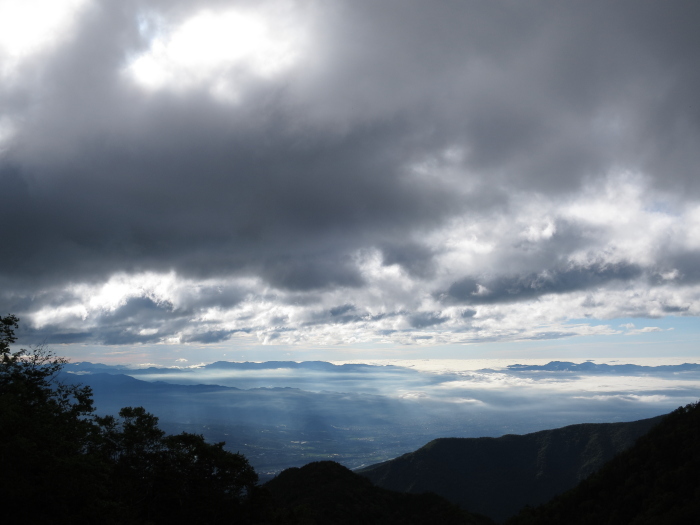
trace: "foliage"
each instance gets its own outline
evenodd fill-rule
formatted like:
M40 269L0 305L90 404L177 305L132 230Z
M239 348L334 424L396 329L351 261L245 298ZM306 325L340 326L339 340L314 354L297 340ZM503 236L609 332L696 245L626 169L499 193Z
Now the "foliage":
M0 350L2 357L0 373L0 490L9 501L23 501L29 494L40 493L47 508L62 509L62 514L69 518L77 506L86 507L81 501L89 497L89 505L99 507L103 499L99 488L100 470L91 457L85 455L85 448L94 430L89 418L93 410L90 389L56 382L55 377L65 362L42 347L11 352L10 345L16 341L14 333L19 321L15 316L0 317ZM5 506L3 510L10 521L23 521L27 515L32 516L35 523L52 523L56 517L46 516L36 507Z
M122 409L118 416L95 417L91 389L57 381L56 376L67 361L42 347L12 352L10 345L16 341L17 317L11 315L0 318L0 489L5 500L14 504L1 506L0 519L5 524L22 523L131 523L135 524L184 523L244 523L252 510L245 505L258 477L244 456L224 451L224 443L208 444L201 435L185 433L168 437L158 426L158 419L140 407Z
M155 523L232 523L243 514L242 503L257 483L257 475L242 455L228 452L223 449L224 443L208 444L201 435L186 433L167 436L157 425L158 419L141 408L126 407L120 411L118 420L111 416L96 418L101 430L96 449L112 467L113 482L112 489L122 507L128 505L131 511Z

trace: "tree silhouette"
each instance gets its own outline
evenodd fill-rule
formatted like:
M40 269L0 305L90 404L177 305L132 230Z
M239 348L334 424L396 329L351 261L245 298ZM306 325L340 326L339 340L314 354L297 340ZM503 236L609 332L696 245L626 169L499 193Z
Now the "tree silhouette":
M41 524L85 523L144 524L202 523L211 524L245 522L246 498L257 482L257 475L244 456L224 451L224 443L208 444L201 435L185 433L168 437L158 426L158 419L141 407L124 407L117 416L95 417L91 388L61 382L56 377L67 361L42 347L11 351L19 321L14 315L0 317L0 489L6 504L0 506L0 521L4 524L24 523Z

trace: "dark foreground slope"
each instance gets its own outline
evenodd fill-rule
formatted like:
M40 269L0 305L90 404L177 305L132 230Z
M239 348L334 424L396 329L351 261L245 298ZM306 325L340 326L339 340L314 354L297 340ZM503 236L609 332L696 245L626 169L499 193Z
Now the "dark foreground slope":
M303 468L289 468L263 486L270 494L270 506L273 510L269 523L310 525L317 524L351 525L360 524L366 525L375 524L387 525L434 524L449 525L453 524L486 525L493 523L490 519L469 514L435 494L401 494L373 486L367 479L334 462L324 461L307 464Z
M570 491L535 509L526 509L510 521L509 525L601 524L670 525L692 524L700 522L700 404L696 403L678 409L665 417L661 423L640 439L632 448L617 456L599 471Z
M615 455L627 448L659 422L660 417L628 423L582 424L523 435L508 435L497 438L447 438L434 440L415 452L357 471L379 486L401 492L420 493L428 491L441 495L466 510L482 514L501 521L515 514L526 505L537 505L570 488L594 472Z

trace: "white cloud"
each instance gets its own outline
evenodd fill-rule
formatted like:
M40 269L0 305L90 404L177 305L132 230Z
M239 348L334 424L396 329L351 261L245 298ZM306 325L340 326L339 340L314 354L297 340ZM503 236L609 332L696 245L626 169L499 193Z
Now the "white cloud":
M22 63L33 56L58 44L69 36L81 12L90 4L90 0L3 0L0 4L0 79L6 82L11 81Z
M214 96L225 101L237 101L245 74L250 73L261 78L271 78L293 68L303 53L303 32L300 20L282 3L271 5L262 5L258 10L203 10L174 26L158 18L143 17L141 21L142 33L151 40L148 50L132 59L124 70L133 80L146 89L182 91L205 88Z
M633 330L629 330L626 335L637 335L656 332L660 332L669 330L673 330L673 328L666 329L666 330L659 327L649 326L638 329Z
M619 395L605 395L583 396L573 396L574 399L595 400L595 401L608 402L616 400L647 403L658 403L667 401L671 398L665 395L646 395L624 394Z

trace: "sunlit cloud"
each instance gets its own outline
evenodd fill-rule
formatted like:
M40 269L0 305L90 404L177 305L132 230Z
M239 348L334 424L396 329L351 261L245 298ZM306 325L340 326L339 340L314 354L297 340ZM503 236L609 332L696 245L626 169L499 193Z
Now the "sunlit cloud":
M644 327L639 329L633 329L633 326L628 329L625 335L637 335L650 333L657 332L662 332L666 330L669 331L674 329L672 328L664 329L659 327L651 326Z
M249 73L260 79L271 78L290 69L300 60L304 50L303 33L300 23L284 5L275 4L255 10L201 11L174 27L156 17L143 16L140 25L143 36L150 40L147 51L133 58L125 69L126 73L142 87L151 90L187 91L193 89L205 88L217 98L234 101L238 99L239 89L238 83Z
M573 396L574 399L594 400L596 401L607 402L615 400L649 403L658 403L668 401L670 397L663 395L641 395L629 394L627 395L605 395L583 396Z
M9 80L23 61L58 44L69 36L80 12L90 4L92 0L4 0L0 5L0 79Z

